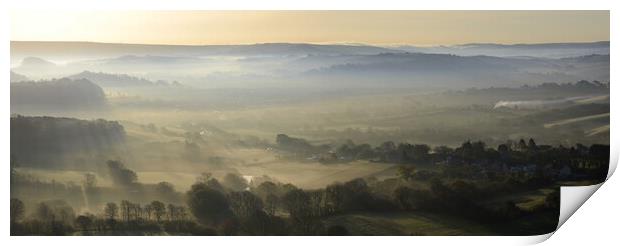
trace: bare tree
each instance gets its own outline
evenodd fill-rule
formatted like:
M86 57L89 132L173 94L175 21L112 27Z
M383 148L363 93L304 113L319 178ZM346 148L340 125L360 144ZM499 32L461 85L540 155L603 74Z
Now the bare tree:
M161 218L166 214L166 208L165 204L159 201L152 201L150 205L150 208L151 206L153 210L153 214L155 217L157 222L160 222Z
M147 220L151 220L151 216L152 216L154 210L152 205L150 204L148 204L144 206L144 212L146 216L146 218Z
M104 214L107 220L115 220L118 216L118 211L119 209L116 203L109 202L111 203L107 203L104 209Z
M127 221L129 221L131 216L131 209L132 204L128 201L127 200L123 200L122 202L121 200L120 211L122 220Z

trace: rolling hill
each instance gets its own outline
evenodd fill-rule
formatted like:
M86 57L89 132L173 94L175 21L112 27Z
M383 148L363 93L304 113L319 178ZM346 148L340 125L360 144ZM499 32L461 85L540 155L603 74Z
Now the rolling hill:
M33 81L27 82L11 83L10 90L10 98L11 112L16 113L25 112L33 110L55 110L59 111L78 110L86 110L101 109L106 106L106 98L102 88L86 79L74 80L64 78L64 79L34 82Z

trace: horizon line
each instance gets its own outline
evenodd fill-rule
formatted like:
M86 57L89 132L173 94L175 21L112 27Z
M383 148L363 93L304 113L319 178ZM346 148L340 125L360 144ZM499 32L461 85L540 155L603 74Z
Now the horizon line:
M421 47L441 47L473 45L503 45L507 46L526 45L562 44L577 44L600 43L610 43L610 40L584 41L549 42L521 43L505 43L483 42L476 42L452 44L416 44L404 43L382 44L374 44L354 42L277 42L255 43L241 43L219 44L175 44L153 43L107 42L97 41L63 40L8 40L11 42L37 42L44 43L42 42L55 43L83 43L104 44L127 45L138 45L161 46L224 46L247 45L285 44L297 44L320 45L330 45L353 46L360 46L383 47L381 48L392 47L412 46Z

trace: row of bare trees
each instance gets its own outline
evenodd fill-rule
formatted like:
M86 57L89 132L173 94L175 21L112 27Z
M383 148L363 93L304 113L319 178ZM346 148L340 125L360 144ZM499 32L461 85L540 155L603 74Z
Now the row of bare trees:
M167 205L159 201L153 201L143 206L138 203L133 203L124 199L120 204L120 206L115 203L107 203L104 209L104 216L106 219L113 220L119 219L126 222L135 221L152 221L161 222L162 220L173 221L184 221L189 219L189 216L185 207L172 204Z

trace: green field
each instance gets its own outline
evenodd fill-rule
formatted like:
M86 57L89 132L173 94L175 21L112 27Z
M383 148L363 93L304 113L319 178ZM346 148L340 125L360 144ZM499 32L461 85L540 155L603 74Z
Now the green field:
M495 233L488 228L466 220L423 212L397 212L393 213L358 213L335 216L329 218L324 221L327 226L338 225L345 227L351 235L492 235Z
M498 197L484 201L485 206L486 205L502 204L509 201L513 201L516 205L522 209L528 210L534 208L535 206L543 204L548 194L553 193L554 189L550 187L535 190L520 192Z

